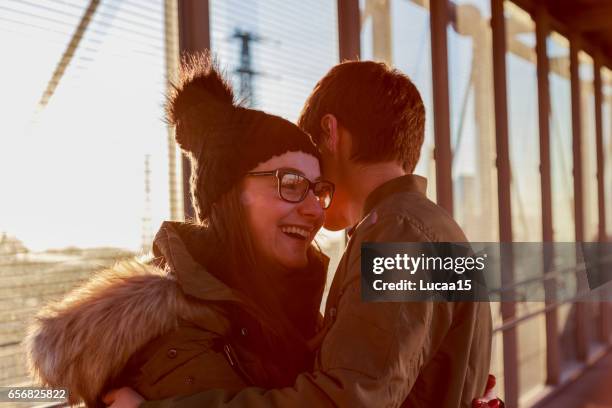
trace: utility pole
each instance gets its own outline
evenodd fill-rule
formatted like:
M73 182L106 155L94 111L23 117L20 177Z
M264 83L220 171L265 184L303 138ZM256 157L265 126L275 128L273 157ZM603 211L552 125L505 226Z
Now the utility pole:
M151 225L151 199L150 178L151 174L150 167L150 154L145 154L144 185L144 205L142 221L142 228L141 249L143 253L149 252L153 239Z
M254 106L253 80L254 76L261 74L253 70L253 62L250 44L253 42L258 42L262 39L254 33L236 28L234 33L231 38L240 41L240 66L233 72L239 76L239 96L246 106Z

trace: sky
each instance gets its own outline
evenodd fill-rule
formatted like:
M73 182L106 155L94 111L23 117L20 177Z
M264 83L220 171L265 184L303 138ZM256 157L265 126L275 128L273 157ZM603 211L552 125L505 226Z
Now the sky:
M136 248L140 245L144 204L144 161L147 154L151 157L152 183L152 217L157 224L168 216L168 194L166 134L162 109L165 80L162 1L145 2L146 7L132 2L108 1L102 2L49 104L38 110L38 103L81 17L86 1L28 3L6 0L0 8L0 47L5 57L0 67L0 109L4 114L0 126L0 182L2 193L0 204L0 230L15 236L33 250L71 246L93 247L108 246Z

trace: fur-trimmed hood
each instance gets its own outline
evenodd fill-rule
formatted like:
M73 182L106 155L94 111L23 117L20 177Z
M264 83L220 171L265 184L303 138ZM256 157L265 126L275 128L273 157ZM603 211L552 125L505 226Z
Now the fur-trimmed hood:
M154 254L164 261L161 268L154 262L145 263L136 260L124 261L95 275L86 283L58 302L50 304L39 313L25 340L26 353L31 374L43 384L53 387L64 387L70 390L70 403L75 404L83 400L89 406L95 406L100 395L120 374L131 356L150 341L176 328L180 319L197 322L200 326L223 335L229 328L229 322L215 309L208 306L210 301L226 301L242 303L236 293L209 273L204 267L187 254L185 246L171 223L165 223L156 236Z
M242 324L243 312L269 332L275 326L275 322L267 319L258 306L247 300L208 271L206 267L219 260L219 245L206 227L182 223L164 222L157 234L153 246L153 261L144 263L136 260L125 261L98 273L87 282L60 301L49 305L41 311L31 326L25 342L27 358L31 374L45 386L69 388L71 405L83 401L89 406L97 406L102 393L117 385L132 356L153 340L177 328L186 321L221 337L231 336L232 325ZM318 309L322 295L328 259L322 253L316 267L301 276L291 275L290 285L283 289L302 299L294 305L285 305L290 318L302 327L310 327L309 337L319 318ZM240 310L241 315L228 314L229 310ZM251 341L258 342L258 336L251 336ZM265 360L265 354L256 355Z

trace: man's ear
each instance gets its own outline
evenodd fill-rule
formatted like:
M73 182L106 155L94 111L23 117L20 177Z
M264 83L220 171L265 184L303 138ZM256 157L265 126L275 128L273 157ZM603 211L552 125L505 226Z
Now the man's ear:
M322 133L324 137L323 143L327 150L334 153L338 152L339 140L340 134L339 136L338 122L336 118L333 114L326 114L321 118L321 122L320 122Z

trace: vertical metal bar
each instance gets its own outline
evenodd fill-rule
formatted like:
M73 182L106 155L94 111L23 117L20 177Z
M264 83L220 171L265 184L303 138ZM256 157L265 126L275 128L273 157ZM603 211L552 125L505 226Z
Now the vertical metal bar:
M544 5L539 5L536 10L535 16L536 28L536 42L538 89L539 126L540 142L540 165L542 200L542 238L544 242L553 242L552 200L551 173L550 148L550 104L549 81L549 64L547 52L547 37L549 33L549 24L547 12Z
M506 79L506 38L503 0L491 0L491 15L493 54L493 69L496 141L499 212L500 242L512 242L512 226L510 186L511 182L508 134L508 117ZM518 347L516 326L504 331L503 339L504 349L504 364L505 398L508 406L518 406L519 396L518 373ZM511 246L507 245L502 253L502 285L513 283L514 279L513 260ZM516 314L516 302L506 301L501 304L503 321L514 318Z
M450 136L450 117L447 42L447 26L449 14L447 0L439 0L430 3L431 54L432 62L433 110L435 148L434 154L436 169L436 190L438 204L444 208L452 215L453 211L452 180L452 158Z
M170 91L172 84L172 78L176 75L178 68L178 21L177 16L178 8L176 0L164 0L164 33L166 81L166 89ZM179 192L177 176L177 166L176 162L177 154L177 147L175 139L175 129L171 126L167 126L168 166L169 198L170 220L179 220L183 218L183 209L179 207L180 203L179 198Z
M508 117L506 79L506 58L505 23L503 12L503 0L492 0L492 24L493 46L493 65L496 136L496 144L498 177L500 237L501 242L512 242L512 237L510 187L511 177L510 172Z
M570 43L570 66L571 88L572 123L573 141L573 165L574 187L574 207L575 229L575 239L577 243L584 242L583 193L582 137L581 96L578 53L580 45L578 36L572 32L569 37ZM588 305L583 302L576 302L574 306L575 310L576 338L577 355L580 360L587 360L589 347L588 340L588 323L586 318ZM581 289L581 284L577 276L577 287ZM580 255L577 250L577 260L580 260Z
M570 43L570 69L571 91L572 126L573 148L573 165L574 187L574 205L575 227L575 239L577 243L584 240L583 200L582 179L582 147L581 143L582 137L581 104L578 54L579 50L579 40L577 36L571 33L569 37Z
M595 114L596 146L597 172L598 210L599 217L598 230L598 241L601 242L605 241L606 227L605 207L604 160L603 133L602 113L603 103L602 87L601 68L601 56L598 52L594 57L594 80ZM605 299L605 293L599 298L604 300L599 303L599 308L600 316L598 328L598 339L605 343L609 342L609 306Z
M598 241L602 241L605 239L606 229L605 205L604 159L602 113L603 103L601 69L601 60L599 55L594 55L594 71L595 115L596 145L597 167L598 212L599 214L598 235Z
M359 0L337 0L339 56L339 61L352 60L360 58L360 19Z
M210 43L209 4L208 0L178 0L179 34L179 47L181 55L194 52L206 51L210 49ZM187 220L195 218L194 210L191 202L190 187L191 165L189 160L184 154L182 159L183 181L183 194L185 219Z
M545 6L541 4L535 10L538 92L539 129L540 141L540 164L542 219L542 241L548 243L554 241L553 232L550 145L550 104L549 81L549 64L547 52L547 37L549 33L549 25L548 16ZM560 383L560 355L558 337L558 310L554 308L546 312L547 383L553 385ZM544 244L543 273L545 274L552 269L554 257L553 249ZM546 299L555 299L554 292L556 288L552 285L546 288ZM552 300L547 300L546 304L552 303Z
M604 294L606 301L602 303L605 312L601 318L606 320L604 324L607 340L607 345L612 344L612 320L612 302L609 301L612 295L612 289L608 289ZM610 145L607 153L604 151L604 165L607 160L612 160L612 145ZM604 235L603 242L610 243L612 242L612 235L608 235L607 227ZM608 68L608 69L612 69L612 60L606 57L603 61ZM612 100L609 95L603 93L603 87L602 89L602 100L605 95L606 101L605 103L612 104ZM612 196L609 195L605 197L605 205L612 206ZM608 118L612 124L612 108L604 114L610 115ZM612 223L612 219L608 219L605 223ZM612 132L612 128L608 128L608 132ZM606 174L604 174L604 180L606 180ZM612 180L607 180L607 182L612 182ZM612 137L612 134L607 136Z

